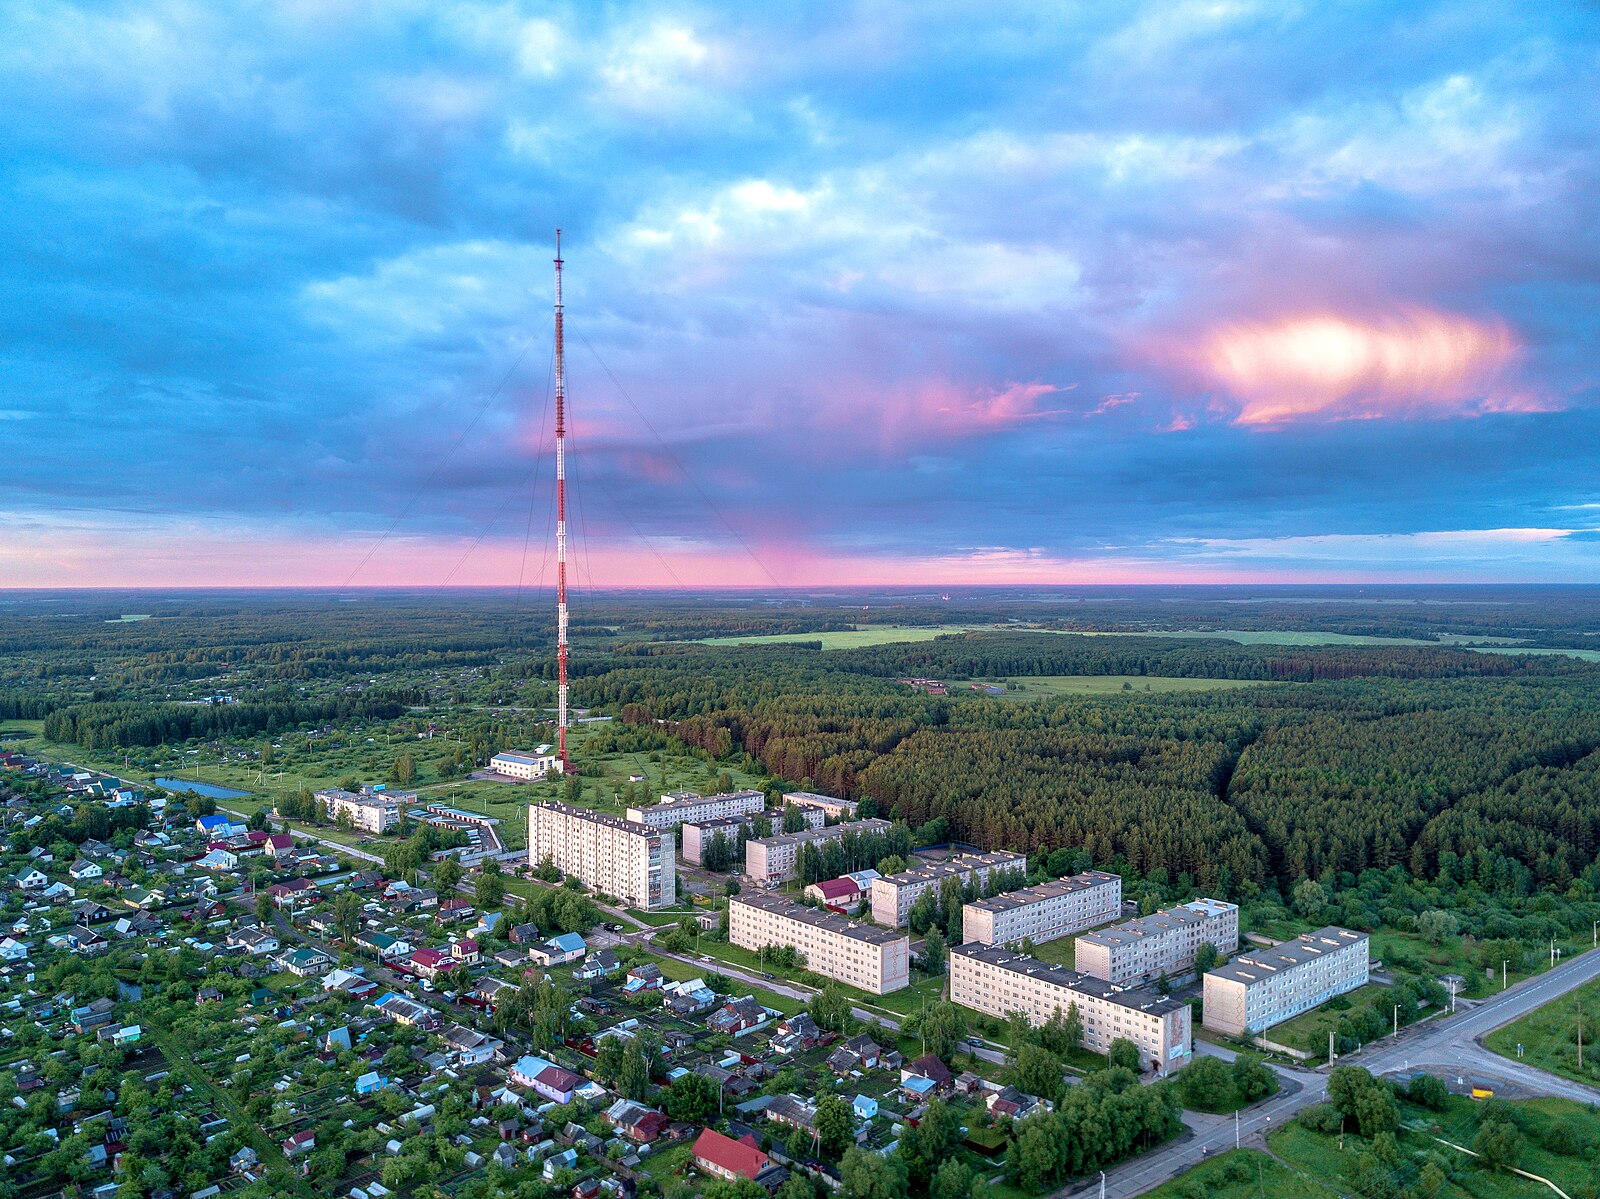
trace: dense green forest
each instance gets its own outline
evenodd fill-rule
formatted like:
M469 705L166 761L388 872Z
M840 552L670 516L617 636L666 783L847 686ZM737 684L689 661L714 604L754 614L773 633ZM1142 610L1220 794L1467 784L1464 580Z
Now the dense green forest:
M574 656L575 699L622 722L601 744L671 740L777 781L875 800L880 810L918 827L940 819L953 836L989 848L1084 847L1096 862L1185 877L1218 892L1402 867L1418 876L1512 892L1565 885L1593 870L1600 833L1600 664L1566 656L1476 652L1457 644L1483 637L1592 648L1600 627L1600 593L1580 588L1396 588L1369 595L1342 589L1240 594L1220 589L1094 589L1046 594L966 591L951 596L607 595L585 597ZM100 750L276 735L291 728L450 714L474 743L495 743L501 704L538 720L552 697L548 597L533 593L16 593L0 605L0 719L45 719L48 738ZM1102 696L927 696L897 678L998 679L1066 675L1261 681L1271 686L1164 694L1140 689ZM705 646L684 637L823 631L875 624L987 627L926 640L825 651L800 645ZM1092 637L1042 629L1123 632L1282 629L1407 638L1432 644L1273 645L1152 636Z

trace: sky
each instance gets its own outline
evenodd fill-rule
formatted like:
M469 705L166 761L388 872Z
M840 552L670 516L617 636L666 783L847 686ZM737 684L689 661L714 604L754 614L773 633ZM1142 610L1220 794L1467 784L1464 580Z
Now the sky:
M576 582L581 586L1600 580L1600 10L1586 3L1156 0L1150 3L545 4L451 0L7 1L0 21L0 586L547 584L553 580L550 398L554 229L564 229Z

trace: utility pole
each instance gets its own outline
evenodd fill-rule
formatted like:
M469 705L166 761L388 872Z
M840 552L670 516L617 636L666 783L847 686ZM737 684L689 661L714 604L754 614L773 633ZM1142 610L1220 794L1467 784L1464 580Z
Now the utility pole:
M1506 973L1509 959L1507 959L1502 961L1502 990L1506 990Z
M564 360L564 314L560 233L559 227L556 232L554 312L555 330L554 369L557 500L556 528L557 548L557 653L558 675L558 753L564 775L570 772L567 741L568 725L568 626L566 498L565 421L566 384Z
M1398 1015L1399 1005L1395 1004L1393 1007L1393 1018L1394 1022L1393 1027L1393 1036L1397 1036L1398 1032Z
M1450 983L1450 1013L1453 1015L1456 1009L1456 992L1454 979Z
M1236 1109L1234 1113L1235 1117L1235 1147L1237 1151L1240 1147L1240 1112Z
M1328 1036L1329 1040L1328 1057L1328 1061L1330 1066L1335 1062L1335 1035L1334 1030L1330 1029Z

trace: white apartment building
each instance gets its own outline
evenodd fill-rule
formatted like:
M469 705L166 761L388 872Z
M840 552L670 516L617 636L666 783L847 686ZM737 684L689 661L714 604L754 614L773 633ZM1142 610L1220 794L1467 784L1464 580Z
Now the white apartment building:
M945 861L925 863L894 875L879 877L872 881L872 919L888 927L900 927L905 924L911 907L924 892L931 888L937 893L945 878L956 877L964 884L970 879L982 886L994 871L1026 870L1026 856L1006 851L978 854L958 854Z
M720 832L736 850L740 831L750 825L751 817L723 817L697 821L685 821L680 828L680 850L685 863L703 867L705 853L715 835Z
M336 788L314 791L314 799L329 820L335 823L347 818L352 827L365 832L376 834L387 832L400 822L404 805L414 803L418 797L415 792L387 790L364 786L359 793Z
M664 794L657 805L627 808L627 819L632 822L644 824L656 829L669 828L687 821L698 822L716 818L744 816L761 812L766 805L763 792L748 790L702 797L694 792L679 792Z
M1075 964L1079 971L1118 985L1146 985L1164 976L1175 978L1192 972L1201 944L1211 943L1224 957L1238 949L1238 906L1214 899L1200 899L1183 905L1078 936L1075 942Z
M855 922L832 912L816 910L777 896L758 892L732 896L729 906L729 935L731 943L756 951L768 945L790 945L803 955L808 969L875 994L887 994L909 984L909 937L868 924Z
M1203 982L1204 1027L1228 1035L1256 1034L1368 982L1369 973L1369 938L1363 933L1330 926L1266 950L1253 950L1205 974Z
M797 868L801 848L806 845L817 846L850 834L887 833L892 826L888 820L874 819L846 822L803 831L747 841L745 848L745 874L755 883L769 884L792 880L797 877Z
M810 792L790 792L783 795L783 803L805 809L820 811L827 819L846 820L854 819L858 805L857 801L837 798Z
M673 833L613 816L554 802L529 806L528 843L530 865L536 868L548 857L564 873L578 878L593 890L616 896L627 905L645 908L668 907L675 902L675 858Z
M990 944L1013 944L1026 938L1042 943L1117 919L1121 914L1121 876L1102 871L1087 871L1065 879L1054 880L964 904L963 911L963 941Z
M531 752L515 751L501 751L492 757L489 766L493 772L512 778L535 781L544 779L553 773L562 773L562 765L558 756L549 752L550 746L544 745Z
M958 1004L1005 1020L1011 1012L1023 1012L1034 1027L1046 1023L1058 1010L1064 1014L1076 1003L1082 1021L1084 1047L1105 1054L1116 1039L1127 1039L1139 1047L1142 1067L1165 1072L1186 1065L1192 1051L1190 1008L1183 1001L1145 989L1120 987L1067 968L1013 952L1001 946L972 942L949 949L950 999Z

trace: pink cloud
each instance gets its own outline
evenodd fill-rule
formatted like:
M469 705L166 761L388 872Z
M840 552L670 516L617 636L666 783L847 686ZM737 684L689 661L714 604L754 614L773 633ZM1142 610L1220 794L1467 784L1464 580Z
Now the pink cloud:
M842 406L831 406L818 416L825 427L858 428L865 422L876 423L885 450L932 440L949 440L971 435L1011 430L1033 421L1069 414L1071 409L1041 406L1048 397L1072 390L1076 385L1010 382L1002 388L962 388L943 378L883 389L872 398Z
M1236 424L1271 427L1295 421L1454 416L1545 410L1546 403L1503 386L1502 375L1519 347L1507 325L1429 309L1408 308L1380 318L1318 313L1222 326L1205 335L1189 357L1189 368L1223 391Z

